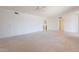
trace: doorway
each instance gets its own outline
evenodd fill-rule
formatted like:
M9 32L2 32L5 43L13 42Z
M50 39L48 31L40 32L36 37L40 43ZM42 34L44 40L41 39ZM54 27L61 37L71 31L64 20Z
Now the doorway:
M62 32L64 32L64 19L61 17L59 17L58 22L59 31Z

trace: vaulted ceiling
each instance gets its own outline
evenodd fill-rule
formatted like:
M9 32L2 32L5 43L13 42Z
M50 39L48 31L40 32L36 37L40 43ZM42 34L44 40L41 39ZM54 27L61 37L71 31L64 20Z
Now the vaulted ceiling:
M27 13L40 16L45 17L54 17L63 13L73 8L72 6L0 6L0 8L5 8L6 9L15 11L23 13Z

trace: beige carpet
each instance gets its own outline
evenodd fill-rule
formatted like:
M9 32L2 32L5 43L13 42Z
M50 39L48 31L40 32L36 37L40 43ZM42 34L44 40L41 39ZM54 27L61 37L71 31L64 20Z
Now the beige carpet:
M68 33L56 32L49 31L47 32L38 32L24 35L12 37L1 39L0 40L0 51L7 52L74 52L75 50L75 52L78 51L79 51L79 35L77 34L72 33Z

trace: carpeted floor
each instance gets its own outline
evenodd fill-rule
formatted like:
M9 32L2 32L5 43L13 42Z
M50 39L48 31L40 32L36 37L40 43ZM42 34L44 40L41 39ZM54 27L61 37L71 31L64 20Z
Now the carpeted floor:
M79 51L79 35L78 34L70 33L56 32L49 31L47 32L38 32L24 35L12 37L0 39L0 51L3 52L75 52Z

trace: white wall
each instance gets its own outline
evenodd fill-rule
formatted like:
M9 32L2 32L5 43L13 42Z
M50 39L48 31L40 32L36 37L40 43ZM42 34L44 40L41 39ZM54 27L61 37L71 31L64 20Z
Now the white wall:
M64 31L67 32L73 32L78 33L78 11L77 10L73 11L71 9L71 11L66 13L63 15L62 16L64 19Z
M48 19L48 30L58 30L58 20L51 18L53 19Z
M5 10L0 8L0 38L5 37L14 36L24 34L35 32L44 30L42 29L43 23L43 19L45 19L41 17L28 14L24 14L20 13L18 14L14 14L14 11L9 10Z

